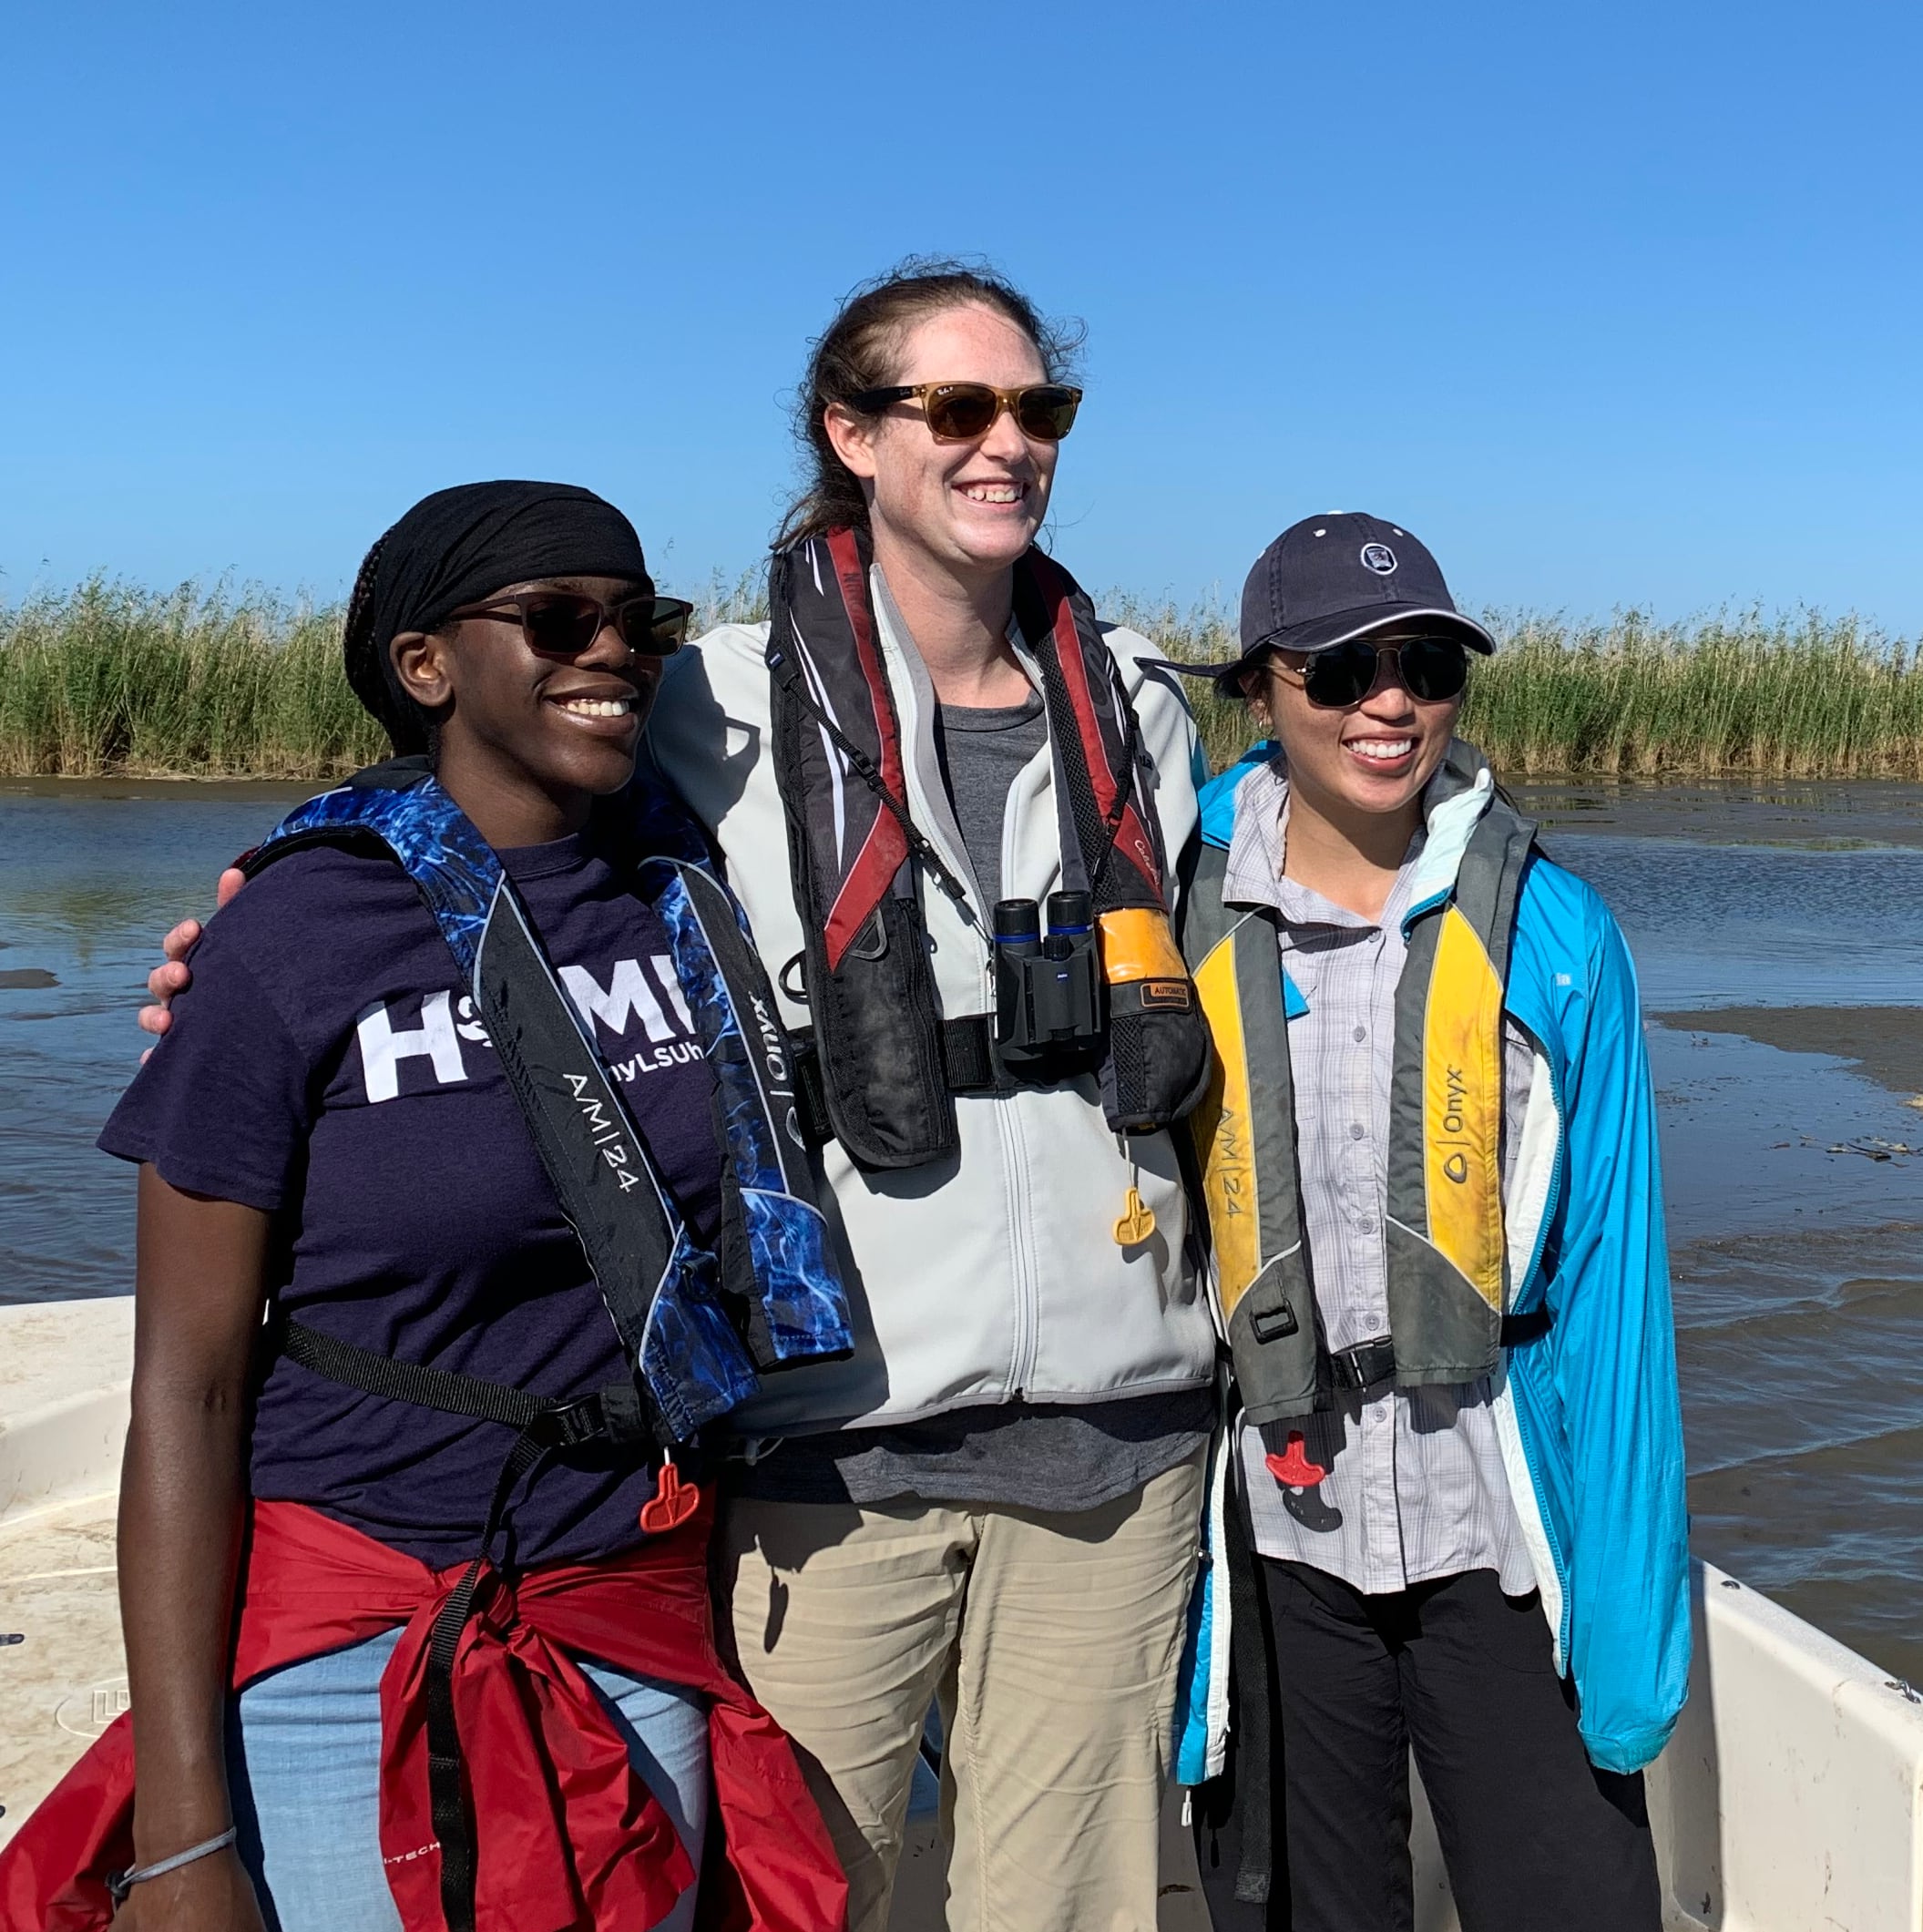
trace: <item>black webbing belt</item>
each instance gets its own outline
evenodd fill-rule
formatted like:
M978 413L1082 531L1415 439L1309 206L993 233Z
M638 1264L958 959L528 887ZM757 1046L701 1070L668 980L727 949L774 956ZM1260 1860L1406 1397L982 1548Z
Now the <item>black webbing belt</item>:
M516 1486L550 1451L597 1440L621 1443L655 1442L645 1402L634 1384L613 1386L576 1401L561 1402L452 1371L394 1360L282 1317L269 1330L270 1343L302 1368L365 1393L446 1413L503 1424L519 1431L504 1462L489 1507L480 1549L436 1615L430 1634L425 1681L431 1814L441 1854L441 1902L449 1932L475 1932L477 1845L466 1799L451 1678L459 1640L473 1613L480 1578Z
M1335 1386L1345 1390L1366 1392L1396 1378L1396 1362L1393 1340L1386 1336L1368 1340L1339 1351L1330 1351L1327 1359L1330 1378ZM1546 1305L1519 1314L1502 1316L1498 1344L1505 1350L1533 1341L1549 1332L1552 1318Z
M1393 1339L1386 1336L1368 1340L1342 1350L1327 1352L1323 1359L1327 1386L1346 1393L1366 1395L1396 1380L1396 1364ZM1550 1332L1553 1319L1546 1304L1524 1312L1501 1317L1499 1344L1505 1350L1532 1342ZM1276 1455L1286 1455L1289 1435L1302 1426L1300 1418L1284 1417L1258 1425L1265 1449ZM1325 1387L1317 1407L1330 1407Z
M1533 1341L1549 1333L1552 1324L1551 1313L1546 1304L1519 1314L1503 1315L1500 1325L1499 1344L1505 1350Z
M945 1077L949 1092L960 1094L1013 1091L1019 1084L999 1066L993 1048L993 1016L976 1014L940 1022ZM795 1082L796 1119L809 1146L820 1147L834 1138L819 1052L812 1027L790 1035L791 1053Z

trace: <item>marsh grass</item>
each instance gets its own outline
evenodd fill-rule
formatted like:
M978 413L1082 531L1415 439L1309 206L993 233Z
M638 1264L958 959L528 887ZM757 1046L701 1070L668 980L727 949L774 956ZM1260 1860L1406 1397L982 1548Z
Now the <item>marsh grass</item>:
M336 777L382 754L386 741L353 696L340 667L339 613L251 591L237 596L187 585L164 594L98 578L68 593L40 595L0 613L0 772L7 775L147 775Z
M1923 779L1923 648L1887 639L1853 618L1764 619L1755 611L1665 626L1632 610L1592 627L1523 613L1492 620L1503 646L1495 659L1476 661L1462 729L1506 775L1873 777ZM99 578L69 592L43 594L0 611L0 775L151 775L332 779L381 755L385 742L349 692L339 665L339 610L222 587L157 592ZM1150 636L1171 657L1203 662L1235 654L1233 614L1216 602L1188 606L1118 594L1098 600L1104 614ZM766 617L761 572L716 574L692 591L700 628ZM1242 710L1189 684L1213 767L1238 756L1251 736Z
M1888 639L1850 615L1833 620L1814 613L1767 621L1756 611L1664 626L1631 609L1589 627L1529 613L1488 616L1501 646L1494 659L1475 658L1460 730L1508 776L1923 778L1923 646ZM1188 661L1222 661L1238 654L1233 618L1214 604L1181 608L1116 598L1105 608ZM1213 770L1240 754L1252 735L1243 709L1192 680L1192 696Z

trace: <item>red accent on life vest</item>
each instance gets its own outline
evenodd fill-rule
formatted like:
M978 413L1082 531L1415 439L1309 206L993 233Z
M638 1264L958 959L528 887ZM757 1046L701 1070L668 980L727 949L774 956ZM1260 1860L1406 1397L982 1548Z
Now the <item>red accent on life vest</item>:
M897 802L905 804L905 784L896 720L876 644L867 581L854 531L839 527L827 533L825 541L851 629L856 661L867 686L879 747L878 767L884 785ZM837 971L848 949L874 913L909 852L905 835L892 812L878 810L862 848L848 869L824 927L828 968Z
M694 1877L666 1812L640 1778L577 1656L702 1692L708 1700L713 1793L726 1857L710 1862L698 1899L698 1925L731 1932L820 1932L844 1925L847 1884L784 1733L718 1660L707 1577L711 1508L699 1510L679 1532L594 1564L558 1565L512 1575L484 1569L452 1680L477 1831L476 1932L658 1924ZM301 1504L256 1502L231 1682L237 1689L278 1667L404 1625L381 1687L380 1849L404 1932L445 1932L425 1754L425 1656L434 1618L468 1566L437 1571ZM108 1932L113 1916L105 1880L131 1863L135 1762L130 1712L116 1719L0 1854L0 1927L5 1932Z
M1298 1431L1291 1431L1288 1436L1285 1452L1281 1457L1271 1453L1264 1457L1265 1467L1279 1484L1293 1487L1309 1487L1320 1484L1328 1474L1327 1468L1310 1462L1306 1457L1304 1435Z
M1067 574L1041 551L1031 549L1025 559L1050 611L1058 658L1074 716L1098 810L1105 821L1113 805L1119 790L1095 714L1080 637L1075 623ZM1137 868L1159 905L1162 904L1162 884L1152 844L1131 802L1126 807L1119 823L1115 848Z

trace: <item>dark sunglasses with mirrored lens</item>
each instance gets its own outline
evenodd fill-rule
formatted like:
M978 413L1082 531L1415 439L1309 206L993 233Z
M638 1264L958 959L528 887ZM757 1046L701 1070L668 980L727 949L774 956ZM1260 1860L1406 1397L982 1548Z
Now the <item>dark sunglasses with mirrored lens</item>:
M1362 701L1376 688L1382 658L1392 658L1408 691L1420 701L1441 701L1461 696L1468 681L1467 648L1454 638L1424 638L1378 645L1365 639L1353 639L1309 657L1298 674L1306 698L1318 708L1345 709Z
M647 593L609 605L585 594L539 590L454 613L455 618L486 618L517 619L528 648L547 655L576 656L590 649L605 628L613 627L633 655L657 658L673 654L683 643L693 607L684 600Z
M942 382L891 386L862 392L850 399L854 407L872 414L897 402L918 400L932 435L938 442L969 442L984 438L1005 410L1012 415L1024 434L1038 442L1059 442L1072 428L1083 394L1079 388L1056 383L1006 388L971 382Z

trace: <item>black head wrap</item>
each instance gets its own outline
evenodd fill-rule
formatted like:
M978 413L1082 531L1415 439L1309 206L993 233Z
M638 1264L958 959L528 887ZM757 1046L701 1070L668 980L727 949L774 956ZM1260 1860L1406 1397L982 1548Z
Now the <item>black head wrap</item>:
M347 680L363 704L385 728L398 753L427 749L427 717L401 686L388 648L400 633L435 631L457 609L519 582L562 577L614 577L651 584L638 536L625 516L604 499L577 486L540 482L498 481L455 486L423 498L374 543L362 567L351 598L343 641Z

